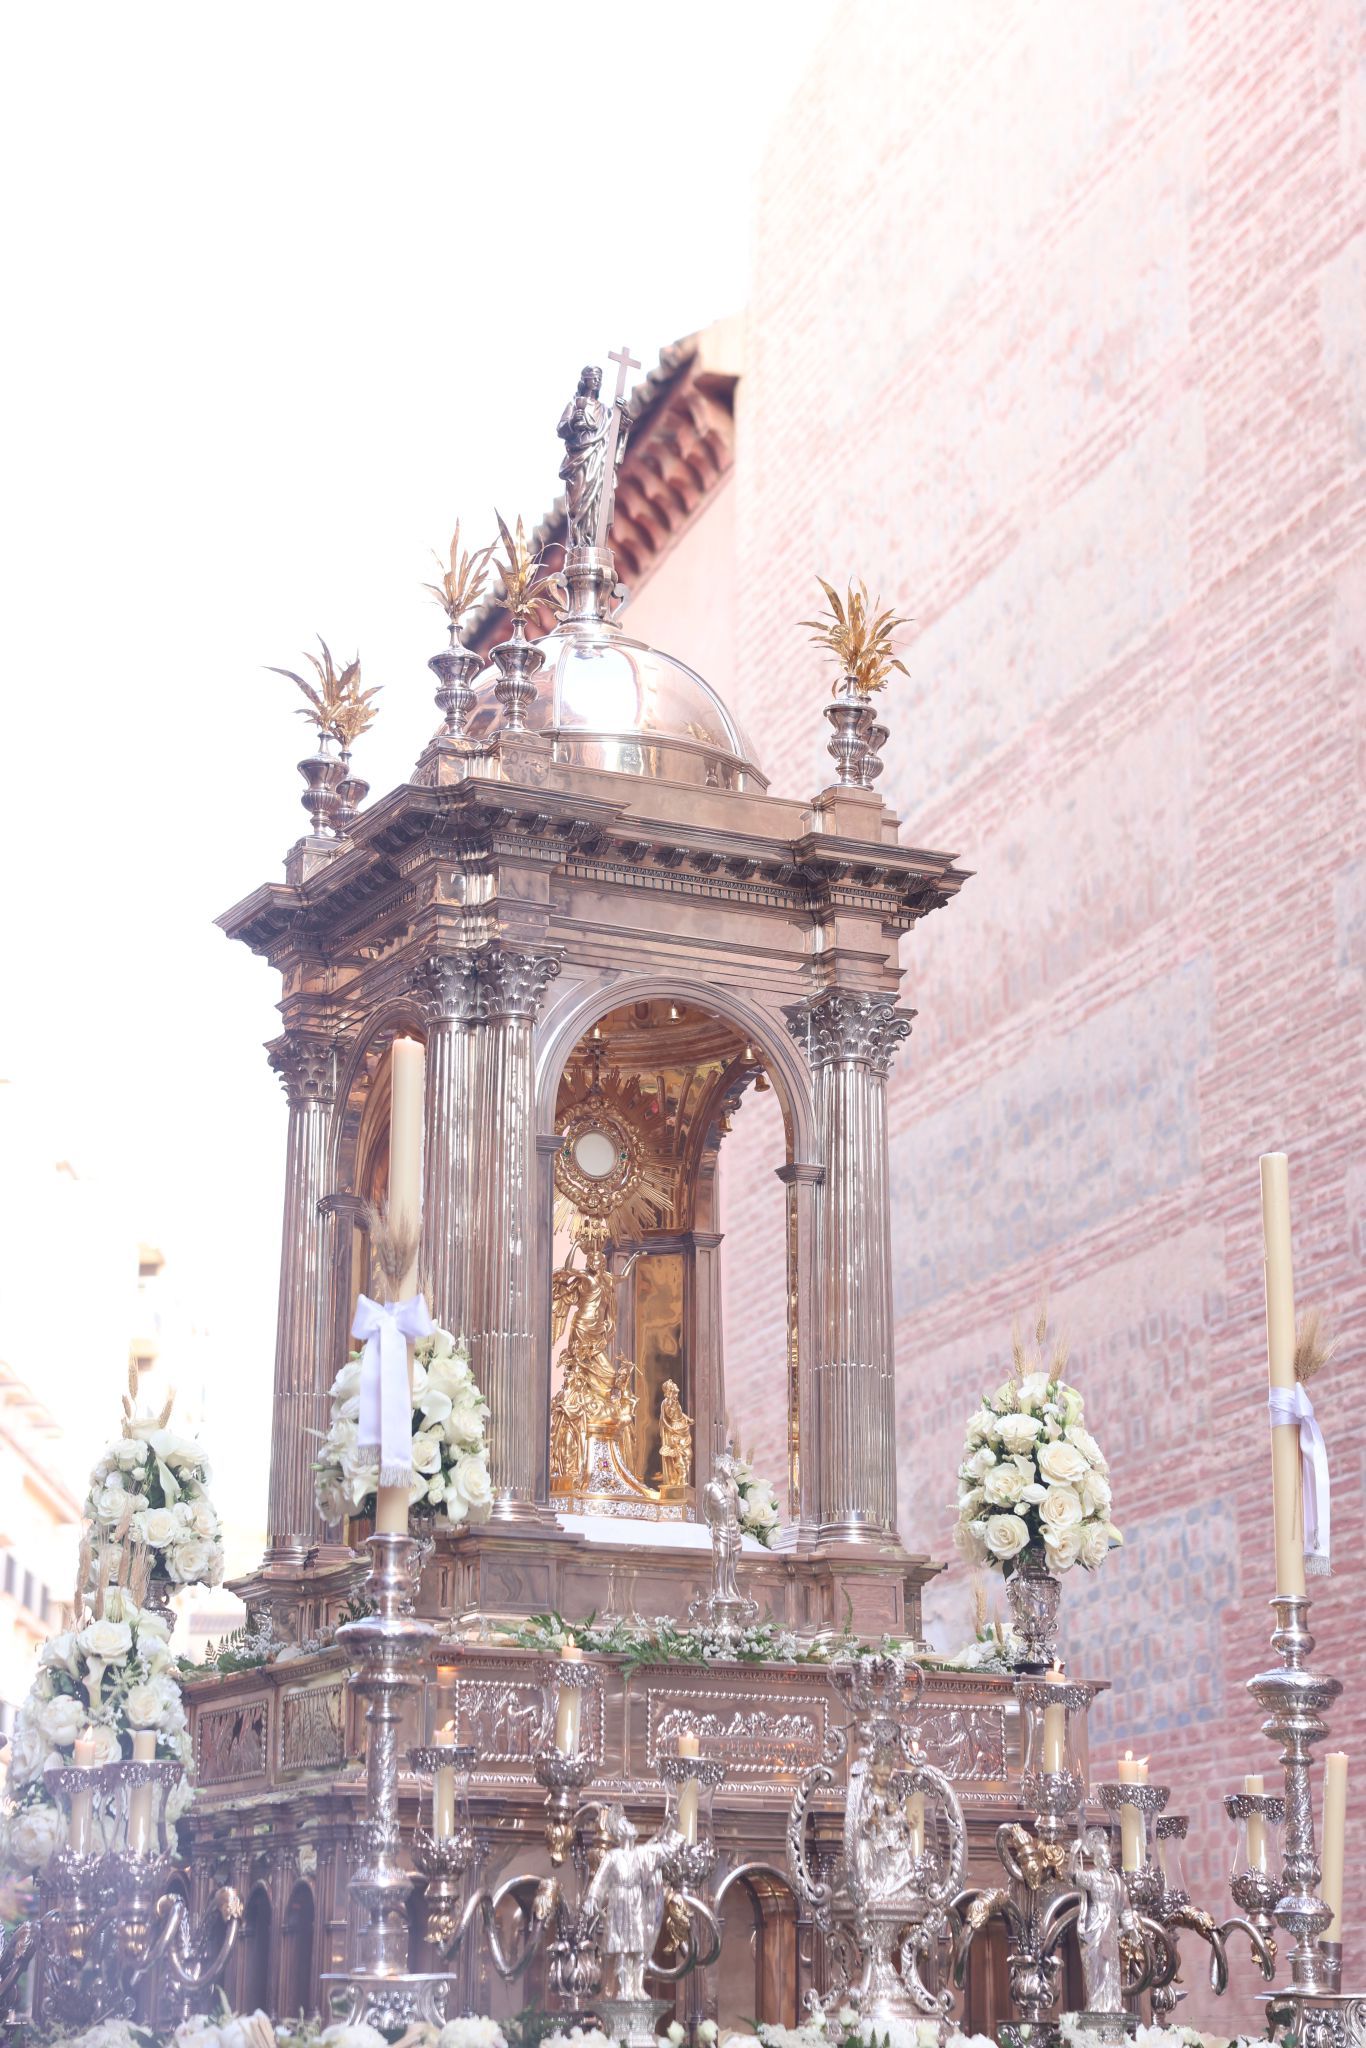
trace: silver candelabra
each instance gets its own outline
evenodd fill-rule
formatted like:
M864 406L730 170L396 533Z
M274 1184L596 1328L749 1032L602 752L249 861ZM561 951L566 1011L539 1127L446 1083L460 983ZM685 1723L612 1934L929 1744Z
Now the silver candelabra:
M828 1674L847 1707L847 1727L833 1732L823 1761L805 1773L793 1797L788 1824L788 1869L793 1892L810 1910L835 1959L834 1986L823 2000L810 1994L819 2013L845 2001L854 2007L863 2023L873 2029L910 2021L942 2022L951 2007L951 1994L937 1989L926 1966L939 1939L948 1930L950 1905L961 1884L967 1837L961 1810L949 1780L911 1746L902 1724L908 1676L921 1683L919 1668L890 1655L874 1654L838 1659ZM806 1842L812 1799L835 1782L836 1766L847 1761L841 1850L829 1880L813 1875Z
M145 1987L155 1986L156 2002L179 2020L186 2018L219 1977L238 1936L243 1910L238 1894L227 1886L217 1890L203 1919L196 1922L173 1884L180 1868L168 1845L166 1801L185 1775L177 1760L119 1759L100 1766L48 1766L43 1781L65 1817L66 1844L55 1851L38 1882L39 1915L9 1939L0 1967L0 2009L8 2010L24 1967L35 1962L40 1972L39 2002L44 2017L80 2029L107 2018L133 2016Z

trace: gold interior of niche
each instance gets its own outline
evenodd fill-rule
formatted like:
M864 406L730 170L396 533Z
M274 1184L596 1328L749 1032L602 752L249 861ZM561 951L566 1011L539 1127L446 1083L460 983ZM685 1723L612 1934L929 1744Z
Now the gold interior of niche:
M692 1004L660 997L621 1006L600 1019L573 1048L557 1095L556 1130L571 1139L600 1113L604 1130L624 1127L623 1153L632 1159L629 1194L608 1214L590 1215L573 1200L574 1173L557 1172L555 1264L562 1269L595 1231L605 1240L609 1267L618 1284L616 1355L633 1362L636 1416L633 1430L618 1441L633 1478L650 1488L660 1484L660 1409L667 1381L675 1382L684 1408L696 1423L688 1253L678 1241L715 1228L715 1168L718 1146L743 1091L752 1084L767 1085L757 1051L732 1024ZM554 1356L552 1378L557 1390L563 1383L564 1345Z

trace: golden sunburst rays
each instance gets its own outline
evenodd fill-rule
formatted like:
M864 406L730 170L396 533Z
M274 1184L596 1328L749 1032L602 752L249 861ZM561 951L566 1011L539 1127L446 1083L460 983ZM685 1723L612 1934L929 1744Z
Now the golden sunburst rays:
M871 695L885 686L893 670L909 673L892 649L892 634L911 620L889 608L879 611L880 599L870 602L864 582L849 583L844 599L824 578L816 577L827 600L828 616L798 622L812 629L812 642L835 657L841 677L851 678L861 694Z
M311 722L321 733L335 738L347 752L376 719L377 711L374 701L382 686L362 687L360 659L358 655L338 669L327 643L319 636L322 659L306 650L304 655L316 674L316 684L296 672L269 664L269 672L277 673L292 681L308 701L297 713Z
M658 1157L654 1151L637 1081L610 1075L602 1079L585 1077L561 1102L556 1127L567 1143L556 1161L555 1228L578 1236L590 1223L614 1239L632 1238L647 1229L665 1226L674 1218L678 1172L677 1163ZM574 1150L577 1140L590 1131L604 1134L616 1148L617 1163L609 1174L592 1178L578 1168Z

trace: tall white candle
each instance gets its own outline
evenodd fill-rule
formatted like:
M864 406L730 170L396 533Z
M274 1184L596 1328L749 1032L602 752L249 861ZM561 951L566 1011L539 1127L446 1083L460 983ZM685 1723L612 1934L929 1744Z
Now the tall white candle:
M1344 1753L1330 1753L1325 1756L1325 1770L1322 1823L1322 1870L1320 1894L1333 1916L1320 1939L1341 1943L1345 1848L1345 1835L1348 1758Z
M699 1781L695 1778L687 1778L680 1788L678 1803L678 1828L685 1841L696 1844L698 1823ZM700 1740L696 1733L684 1732L678 1736L678 1753L680 1757L697 1758L700 1754Z
M84 1857L91 1853L92 1833L93 1792L85 1789L72 1794L67 1839L67 1845L74 1854ZM96 1765L97 1747L92 1730L88 1728L74 1741L73 1766L84 1769L91 1769Z
M1287 1156L1275 1152L1260 1159L1265 1266L1266 1317L1269 1383L1272 1388L1294 1389L1295 1319ZM1283 1596L1305 1595L1302 1486L1298 1424L1272 1427L1273 1519L1277 1593Z
M582 1697L578 1687L561 1685L558 1695L555 1728L555 1747L561 1754L569 1756L577 1754L579 1745ZM582 1662L582 1651L572 1643L563 1646L560 1652L561 1664L573 1664Z
M1120 1807L1122 1869L1126 1871L1142 1870L1145 1862L1146 1834L1144 1816L1136 1805L1125 1801ZM1148 1763L1146 1759L1135 1759L1130 1749L1118 1763L1117 1775L1119 1784L1141 1786L1148 1783Z
M408 1233L415 1247L409 1266L398 1285L394 1299L405 1300L417 1292L417 1232L420 1226L422 1181L422 1142L425 1086L425 1052L421 1042L400 1036L390 1049L391 1075L388 1207L390 1224L396 1233ZM402 1487L379 1487L375 1525L378 1532L405 1534L408 1526L409 1491ZM413 1345L408 1346L409 1379L412 1383Z
M151 1854L153 1850L153 1786L149 1783L131 1788L128 1801L127 1848L132 1854ZM157 1739L155 1731L141 1730L132 1734L132 1759L137 1762L150 1762L155 1759Z
M925 1854L925 1829L926 1817L924 1792L912 1791L906 1798L904 1812L907 1827L909 1852L914 1858Z
M433 1835L439 1839L448 1838L455 1833L455 1771L452 1765L441 1765L435 1770L433 1778ZM448 1722L435 1730L434 1746L441 1748L454 1748L457 1731L453 1722Z
M1066 1715L1063 1703L1059 1700L1046 1706L1043 1715L1042 1742L1042 1767L1045 1773L1063 1773L1066 1769ZM1066 1684L1065 1674L1056 1663L1048 1673L1046 1682L1052 1687Z

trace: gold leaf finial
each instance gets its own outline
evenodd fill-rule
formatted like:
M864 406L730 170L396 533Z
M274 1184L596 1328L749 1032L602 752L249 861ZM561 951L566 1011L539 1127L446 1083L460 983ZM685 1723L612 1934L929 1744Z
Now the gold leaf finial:
M869 695L884 687L893 669L908 674L904 663L893 652L890 638L896 629L912 622L889 608L879 613L880 598L870 604L864 583L849 584L843 601L834 587L821 577L816 577L826 597L829 616L798 622L812 629L812 642L835 656L842 677L850 677L861 694Z
M478 604L483 596L489 563L494 551L494 543L477 551L461 550L461 527L457 520L449 551L449 567L443 567L441 555L433 553L442 577L439 585L427 584L423 586L444 609L452 634L456 632L460 619Z
M557 604L561 589L559 576L543 571L543 558L539 555L533 557L526 539L522 518L518 516L514 533L495 510L495 516L506 558L496 564L503 588L503 604L514 620L526 621L539 604Z
M317 674L317 686L291 670L268 665L269 670L292 680L308 701L298 714L312 722L321 733L335 737L346 750L374 723L377 713L374 702L382 686L361 688L361 663L358 655L338 670L327 644L319 635L322 660L307 650L305 656Z

